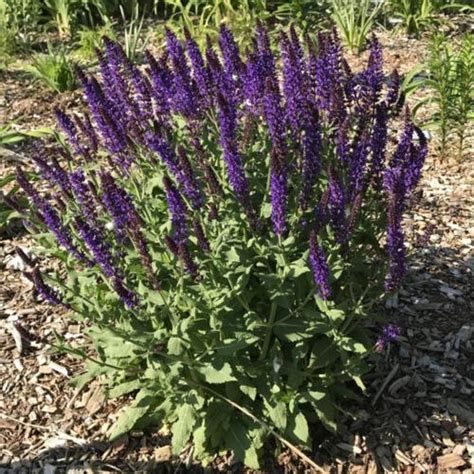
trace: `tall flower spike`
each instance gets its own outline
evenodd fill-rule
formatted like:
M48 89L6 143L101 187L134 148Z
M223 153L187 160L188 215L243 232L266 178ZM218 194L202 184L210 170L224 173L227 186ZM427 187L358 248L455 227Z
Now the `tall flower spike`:
M196 82L204 107L207 108L211 106L213 102L212 97L212 85L208 70L205 65L201 52L197 44L191 36L188 30L186 28L184 32L186 40L186 50L192 66L193 76Z
M77 168L74 172L70 173L69 178L73 192L80 205L83 215L91 221L95 221L97 218L97 211L91 190L87 182L82 168Z
M103 230L96 222L93 227L82 218L76 217L75 220L75 226L77 229L86 246L92 254L96 262L101 268L106 276L112 279L121 279L122 275L121 271L116 266L110 250L110 246L107 242Z
M266 119L269 127L272 140L270 188L270 193L272 209L272 223L275 234L280 235L284 235L287 230L287 212L288 190L288 170L285 135L285 127L281 104L281 99L278 87L279 86L268 78L264 100L264 107Z
M240 86L240 79L241 75L244 70L244 65L240 56L239 50L231 31L223 24L220 28L219 41L219 45L221 50L224 63L224 68L228 83L234 84L236 87Z
M384 180L384 185L388 195L388 215L387 238L387 249L389 261L389 268L385 283L385 288L387 292L393 292L399 287L406 272L405 260L406 256L406 252L404 242L404 235L402 227L402 222L406 192L403 170L399 167L395 168L389 168L385 171Z
M189 118L196 118L199 114L199 108L197 102L190 71L182 45L174 33L167 28L166 31L166 39L167 49L173 68L173 93L174 91L173 103L176 111Z
M76 125L74 123L69 116L59 109L55 107L55 113L58 124L66 135L68 140L72 147L75 154L80 155L88 159L88 154L87 152L80 142Z
M339 177L335 169L331 168L329 175L328 200L328 206L331 226L335 234L335 238L338 243L342 245L345 245L347 241L347 231L345 221L345 209L346 201L344 189Z
M175 187L169 178L165 176L163 179L169 211L174 232L173 237L176 241L178 245L187 240L188 234L186 220L187 222L187 215L186 206L179 192Z
M309 244L310 248L309 259L309 263L313 274L313 278L322 299L327 300L331 294L331 289L329 285L329 267L323 250L318 243L315 231L311 231L310 240Z
M60 218L56 211L48 201L41 197L28 180L23 172L18 166L16 171L17 177L17 181L20 186L25 192L31 201L39 211L43 221L55 236L60 245L74 255L77 259L88 262L86 257L82 252L81 253L73 242L70 232L62 223Z
M224 153L224 160L226 164L228 178L232 189L241 205L252 222L254 214L250 204L249 187L241 157L238 151L236 131L237 131L237 115L233 103L227 100L222 94L218 94L218 99L219 109L218 116L220 131L220 143Z
M45 283L37 266L32 272L32 276L36 289L43 299L55 305L60 305L70 308L60 297L57 291L50 286Z
M372 151L372 157L370 165L369 177L373 184L379 183L385 162L385 151L387 139L387 125L388 119L387 108L384 103L380 103L376 108L374 125L372 131L370 147Z
M319 115L316 108L313 106L313 111L312 116L307 123L305 129L305 133L303 139L303 155L302 178L302 188L300 192L299 201L301 209L305 211L308 207L314 185L321 169L321 154L322 146L321 133L319 121Z
M199 278L199 274L197 266L193 260L188 247L187 242L179 242L178 245L178 255L184 266L186 272L188 273L196 280Z
M205 252L210 252L210 245L204 233L204 231L200 222L196 217L193 221L193 225L194 235L196 236L198 243L199 247Z
M305 98L306 91L300 59L294 50L287 36L282 32L280 40L280 45L282 53L283 88L286 106L286 115L293 134L297 138L307 119L305 112L307 108Z

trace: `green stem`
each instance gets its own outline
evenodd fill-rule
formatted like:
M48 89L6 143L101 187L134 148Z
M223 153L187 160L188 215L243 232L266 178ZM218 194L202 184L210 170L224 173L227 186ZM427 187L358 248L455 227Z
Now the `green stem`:
M291 450L301 459L318 472L327 472L318 465L301 451L301 450L288 441L276 432L273 428L253 414L246 408L240 405L216 391L208 387L195 383L187 382L198 387L210 393L223 401L224 401L245 415L258 424L272 435L285 446Z
M277 305L274 301L271 306L270 314L268 324L261 354L259 360L262 361L264 360L267 354L269 347L273 330L273 326L275 321L277 308Z

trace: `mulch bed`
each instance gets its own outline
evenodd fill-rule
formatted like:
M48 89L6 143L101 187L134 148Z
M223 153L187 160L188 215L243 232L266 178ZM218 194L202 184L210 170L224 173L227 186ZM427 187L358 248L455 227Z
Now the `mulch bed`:
M472 307L474 254L473 207L474 161L472 155L460 163L455 161L440 163L436 153L431 153L420 188L424 193L406 221L410 244L413 248L410 273L401 291L382 308L388 319L402 326L402 337L388 349L365 379L367 390L362 403L349 407L355 418L342 419L338 437L316 430L311 457L327 472L375 473L380 472L427 472L472 473L474 468L474 324ZM27 250L33 246L30 237L8 228L0 243L0 464L0 472L202 472L203 468L193 462L190 448L177 459L172 459L166 432L131 433L113 444L107 443L105 434L128 400L105 400L97 383L90 384L80 390L74 389L68 382L82 370L82 361L51 350L55 332L72 343L84 341L84 327L56 308L39 301L29 280L22 275L23 265L14 252L15 245ZM14 119L31 127L51 124L53 105L75 106L78 102L78 92L58 98L28 83L26 77L4 73L0 83L1 121ZM380 38L386 52L387 71L396 64L403 73L426 57L426 42L390 36L382 31ZM275 446L271 440L266 451L264 472L312 472L287 450L274 457ZM230 465L231 457L218 457L208 469L243 473L242 465ZM12 163L4 161L0 166L2 176L13 169ZM51 269L55 262L39 259L45 268ZM28 146L26 142L16 150L27 155ZM361 58L353 57L351 62L357 63Z

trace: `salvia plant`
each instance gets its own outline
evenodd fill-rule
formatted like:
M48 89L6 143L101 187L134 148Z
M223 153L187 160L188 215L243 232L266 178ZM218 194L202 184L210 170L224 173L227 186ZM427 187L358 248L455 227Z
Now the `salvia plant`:
M194 458L205 461L215 453L232 449L234 458L256 468L265 438L271 434L288 446L310 446L310 425L320 422L333 431L344 400L354 397L367 368L366 357L398 334L390 327L376 343L368 329L374 307L385 294L396 291L406 271L403 219L410 195L418 182L427 151L426 139L404 110L398 73L384 74L380 43L372 37L367 68L355 73L344 59L336 33L319 34L317 45L300 40L293 29L281 35L277 48L271 48L265 27L258 25L252 47L245 56L239 52L230 29L222 27L217 46L209 43L203 52L186 31L182 42L168 29L165 50L157 56L147 53L147 66L142 70L129 60L118 43L105 39L105 51L99 55L100 77L89 76L77 69L88 109L81 115L56 110L58 122L67 137L68 148L59 155L39 151L33 158L41 174L42 191L35 185L32 174L18 168L16 179L33 204L28 225L48 252L62 260L66 272L51 274L31 273L41 297L88 321L88 335L97 353L78 347L68 350L86 359L87 371L75 381L80 384L101 376L111 398L133 393L133 400L110 433L113 438L135 427L166 424L171 432L173 452L178 454L193 442ZM397 120L398 137L391 133Z

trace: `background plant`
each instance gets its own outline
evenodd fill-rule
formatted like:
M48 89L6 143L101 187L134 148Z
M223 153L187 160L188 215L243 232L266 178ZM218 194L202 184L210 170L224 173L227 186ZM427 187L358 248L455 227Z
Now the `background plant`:
M310 445L309 423L320 422L335 431L340 403L364 385L361 379L373 343L363 323L371 320L373 306L388 292L396 291L406 271L402 220L407 201L418 181L427 150L425 137L405 113L402 131L393 149L387 150L390 121L401 112L400 78L393 72L386 88L380 44L372 38L368 66L355 74L344 60L336 33L319 34L319 44L303 46L294 29L280 36L278 56L271 50L267 31L259 24L253 48L242 58L230 30L221 26L218 51L211 43L202 53L187 32L183 44L169 29L166 33L166 51L155 57L148 52L146 71L139 70L118 44L106 39L104 54L99 59L100 81L77 70L89 108L80 117L56 110L57 119L68 140L65 163L54 152L42 150L32 158L49 190L41 194L23 169L17 169L17 181L34 205L28 217L43 249L63 261L68 279L31 269L38 291L48 301L68 307L76 317L90 321L89 337L96 349L96 356L86 355L86 348L67 349L86 360L87 372L75 381L80 385L95 377L103 377L111 397L134 392L135 399L113 428L112 438L135 427L166 422L171 428L174 453L179 453L192 438L196 458L206 460L214 453L231 448L236 458L255 468L264 439L272 433L290 447Z
M72 63L67 54L64 47L60 48L54 48L49 44L47 53L37 54L33 56L31 65L27 66L27 71L37 79L51 89L57 92L62 92L74 89L76 84Z
M466 142L474 117L474 64L473 53L474 35L470 34L465 35L457 47L443 34L434 35L431 43L429 60L427 66L428 75L418 85L428 88L429 95L424 100L419 102L418 107L428 104L434 105L436 109L426 126L434 128L439 135L442 156L445 156L451 137L456 137L459 157L461 157L466 146Z
M377 16L381 9L383 2L374 2L371 0L334 0L332 3L332 17L345 44L355 51L360 52L364 49L374 25Z

